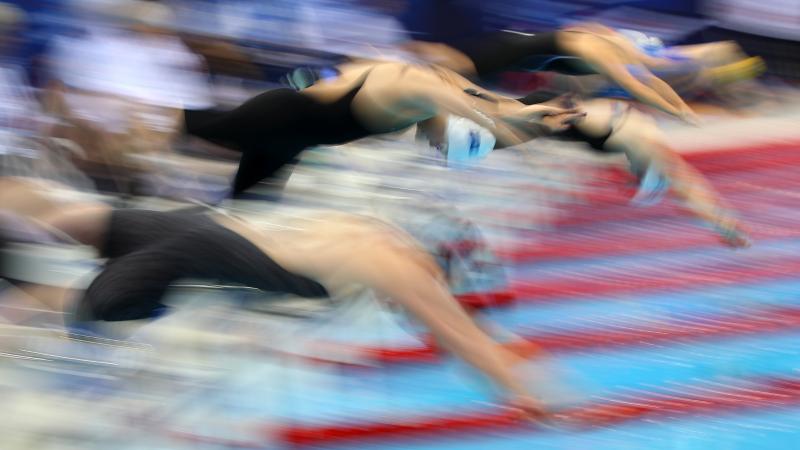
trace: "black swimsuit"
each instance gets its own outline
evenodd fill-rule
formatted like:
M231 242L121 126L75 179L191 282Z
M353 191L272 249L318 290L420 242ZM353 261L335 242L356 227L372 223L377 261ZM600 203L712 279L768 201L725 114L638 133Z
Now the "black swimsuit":
M350 142L374 134L360 123L353 113L350 105L363 84L363 80L343 96L331 103L324 103L310 96L291 89L278 89L265 92L249 100L235 109L227 112L217 110L185 111L186 130L190 134L243 153L234 183L234 194L240 193L266 178L274 177L281 168L293 162L304 149L319 145L335 145Z
M104 269L93 281L78 305L76 317L79 322L99 320L112 321L136 320L155 317L164 307L163 300L168 288L179 279L191 278L230 284L237 284L270 292L286 293L309 298L327 297L328 293L322 285L306 277L287 271L251 242L240 235L222 226L206 215L189 211L163 212L139 210L115 210L112 214L105 244L100 253L109 260Z
M484 79L499 72L511 70L534 71L553 71L570 75L587 75L596 73L579 59L572 57L558 45L556 32L529 34L502 31L487 34L476 38L462 40L453 43L453 47L465 54L473 63L480 78Z

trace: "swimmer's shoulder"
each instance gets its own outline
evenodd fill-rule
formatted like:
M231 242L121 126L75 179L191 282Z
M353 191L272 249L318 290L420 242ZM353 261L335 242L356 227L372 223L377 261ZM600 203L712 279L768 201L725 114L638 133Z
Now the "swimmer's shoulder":
M399 238L400 230L383 219L371 215L348 212L334 211L317 211L299 219L295 223L303 223L308 233L316 233L344 236L353 235L353 239L362 242L367 240Z
M298 211L276 215L243 218L231 215L217 214L212 216L217 223L249 239L268 253L293 251L303 255L323 252L327 253L334 252L344 247L357 251L367 252L370 247L415 247L414 240L405 231L381 218L371 215L331 210L314 210L312 211Z

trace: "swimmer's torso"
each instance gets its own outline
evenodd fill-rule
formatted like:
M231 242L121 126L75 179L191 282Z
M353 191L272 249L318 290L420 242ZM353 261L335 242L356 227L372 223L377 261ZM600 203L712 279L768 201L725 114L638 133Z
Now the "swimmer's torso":
M398 104L389 93L392 87L402 92L405 75L410 71L418 70L407 64L392 62L365 61L345 64L338 67L340 73L336 78L319 80L314 84L301 92L323 104L334 104L342 99L349 99L351 113L366 129L378 134L396 131L410 127L416 122L414 114L405 115L397 108Z
M374 272L387 255L398 256L436 272L435 262L412 238L399 229L373 218L336 212L314 212L303 216L259 222L249 222L223 215L209 216L217 223L243 237L287 271L309 278L323 285L333 297L346 295L364 287L367 277L364 272ZM53 185L35 180L0 179L0 187L8 188L2 191L0 209L11 211L19 216L48 222L49 228L70 236L74 240L96 247L102 256L112 258L123 256L140 248L158 244L173 237L191 232L194 224L201 231L209 222L188 213L161 213L153 211L118 210L99 202L90 200L67 202L52 190ZM225 264L224 260L208 263Z
M283 220L278 223L272 222L268 225L254 225L229 217L214 217L217 222L247 239L280 265L291 272L311 278L323 285L334 297L350 292L361 285L359 264L380 248L392 247L392 251L400 252L423 263L427 263L427 256L401 231L382 222L365 217L341 213L322 213L298 219Z
M342 97L352 90L360 87L368 73L375 67L376 63L371 61L344 64L337 67L339 73L335 77L317 80L314 84L301 91L305 94L322 102L332 102Z
M489 110L496 109L496 101L463 94L462 90L472 86L466 79L452 72L435 66L389 61L359 61L338 66L339 74L336 78L318 80L315 84L303 90L303 94L311 97L323 103L332 103L354 92L351 109L355 117L366 127L376 133L393 132L407 128L439 112L437 106L420 98L416 101L415 93L420 86L436 86L442 89L452 89L454 93L461 94L479 110Z

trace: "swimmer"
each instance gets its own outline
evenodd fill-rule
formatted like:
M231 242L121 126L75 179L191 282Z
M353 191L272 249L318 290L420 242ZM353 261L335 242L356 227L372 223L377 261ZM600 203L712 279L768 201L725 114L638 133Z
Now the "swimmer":
M668 192L676 196L691 213L709 225L717 232L724 243L732 248L741 248L750 246L749 234L734 212L715 191L705 177L684 160L668 143L668 139L651 116L635 108L627 102L604 99L595 99L582 101L562 96L544 103L562 104L566 107L574 107L576 102L580 109L586 112L586 116L565 131L553 136L558 139L585 142L596 152L610 154L624 154L628 160L630 171L638 180L638 189L633 199L634 204L649 205L659 202ZM524 103L537 103L546 98L547 93L534 93L519 100Z
M754 79L766 71L766 65L761 57L750 57L734 41L726 41L676 46L667 46L658 38L633 30L622 29L616 30L604 27L599 28L604 34L622 45L633 45L635 49L649 56L649 68L658 78L662 79L685 98L710 93L724 93L727 87L736 83ZM627 98L623 92L601 84L595 93Z
M722 202L699 174L687 166L677 154L669 149L655 122L644 114L620 103L607 100L593 101L594 117L586 118L579 105L561 98L543 97L537 93L521 99L512 99L483 89L451 71L434 66L423 67L399 63L363 62L342 66L334 79L319 79L299 92L287 89L266 92L230 112L204 111L186 111L187 131L192 134L239 150L243 153L233 190L240 193L262 179L275 176L278 170L288 165L306 147L319 144L345 142L372 134L394 131L416 124L419 133L451 160L480 158L493 149L513 145L548 134L586 142L594 148L615 153L624 153L637 164L635 171L644 187L647 183L663 186L661 191L666 191L666 184L657 182L659 174L669 173L673 191L686 202L690 209L726 236L725 241L737 247L747 245L740 226L726 208L716 207Z
M696 123L698 119L674 89L678 88L685 93L755 77L765 70L761 58L748 58L735 43L725 42L687 46L667 47L652 38L623 30L619 31L594 23L584 23L564 27L556 31L532 35L510 31L503 31L448 45L413 41L405 48L420 58L449 68L465 76L483 79L506 70L551 71L569 75L599 75L612 82L633 99L689 122Z
M606 99L580 100L575 95L538 91L517 100L526 105L548 105L581 111L586 114L551 136L558 139L583 142L597 152L624 154L631 163L630 169L640 182L634 203L649 204L657 202L668 192L672 192L696 216L711 226L721 237L724 243L734 248L750 246L748 234L730 207L726 206L704 177L669 146L668 140L653 118L626 102ZM546 62L545 69L579 73L604 72L612 79L621 74L608 65L608 61L617 61L619 68L624 65L620 60L605 56L611 43L626 55L628 63L634 61L643 67L663 67L670 63L664 58L649 55L638 50L629 39L609 28L594 24L587 24L582 26L533 36L506 32L464 46L470 59L475 62L473 75L486 76L499 71L511 69L525 63L526 58L552 54L586 55L586 60L574 58L555 58ZM726 62L739 57L734 46L689 47L685 53L697 58L714 53L718 62ZM630 91L634 97L638 85L633 84ZM649 80L660 86L664 83L654 78ZM596 58L605 61L597 65L592 63ZM545 134L545 130L539 130L536 135Z
M421 133L449 162L480 158L496 147L500 148L518 144L535 136L529 129L532 124L542 124L535 129L545 133L563 130L581 115L579 111L547 105L525 105L511 98L487 92L454 72L435 66L424 66L393 62L360 61L337 66L332 77L318 76L302 86L303 90L279 89L264 92L230 111L204 110L188 110L184 112L186 130L188 134L242 153L233 188L235 194L240 194L262 180L275 177L280 169L292 163L304 149L318 145L338 145L369 136L395 132L417 125Z
M268 232L239 218L199 213L119 210L98 202L83 200L65 202L52 194L52 187L38 181L6 178L0 181L11 199L26 199L1 205L6 212L27 215L29 222L94 248L108 261L100 274L92 281L74 309L77 323L91 324L96 321L134 321L154 318L164 307L162 300L168 287L180 278L204 279L239 284L269 292L285 293L312 298L343 298L358 288L372 290L381 298L391 299L428 327L444 346L482 372L504 392L509 402L531 419L543 414L539 404L515 371L523 359L493 340L476 325L450 293L442 270L416 240L398 228L373 218L337 213L325 214Z

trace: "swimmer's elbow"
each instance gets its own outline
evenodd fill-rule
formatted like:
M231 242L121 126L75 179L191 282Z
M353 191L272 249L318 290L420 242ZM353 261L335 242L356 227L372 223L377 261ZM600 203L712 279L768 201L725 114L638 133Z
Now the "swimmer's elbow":
M441 286L434 277L413 267L408 267L407 270L386 271L383 279L373 283L373 287L378 294L389 299L394 303L415 315L419 314L420 308L434 307L437 302L430 302L431 297L439 297L433 294L441 291Z
M405 244L398 244L389 240L385 242L374 242L366 253L362 254L358 265L362 280L371 287L388 295L395 295L399 292L406 292L410 289L424 288L444 279L444 274L431 256L423 251L410 248Z
M628 92L641 99L646 99L652 95L650 86L644 81L631 74L623 65L606 65L606 75L610 78L623 89Z

